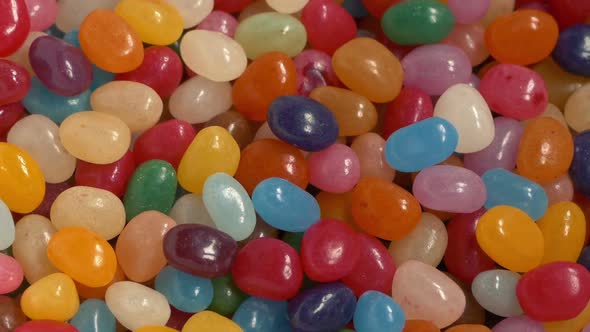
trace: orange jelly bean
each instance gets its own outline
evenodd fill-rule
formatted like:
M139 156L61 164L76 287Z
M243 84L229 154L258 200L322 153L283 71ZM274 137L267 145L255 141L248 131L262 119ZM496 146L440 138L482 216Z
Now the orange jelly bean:
M48 243L47 254L50 261L58 270L62 271L76 281L84 285L91 287L101 287L106 285L113 280L117 267L117 261L114 250L108 242L95 233L84 228L78 227L67 227L56 232Z
M89 287L79 283L75 282L78 293L82 298L89 299L104 299L107 289L113 284L120 281L125 281L127 279L120 265L117 265L117 269L115 275L111 281L106 286L98 287Z
M460 324L462 325L457 325L446 330L446 332L491 332L491 330L487 327L483 325L475 324Z
M250 120L259 121L265 121L268 107L277 97L296 94L297 86L297 74L295 64L287 54L280 52L269 52L255 59L246 69L240 78L236 80L233 86L232 94L233 104L237 111L241 113Z
M43 174L39 166L29 154L15 145L6 143L0 143L0 198L7 206L11 211L19 213L30 213L39 206L43 199L45 194L45 182Z
M557 42L558 35L559 31L557 23L551 15L542 11L536 10L519 10L507 15L498 17L487 27L485 39L487 47L493 57L500 62L522 65L529 65L540 61L550 55Z
M440 330L435 324L430 321L422 320L407 320L403 330L403 332L440 332Z
M397 185L381 178L371 177L365 177L359 181L352 194L352 214L355 222L361 229L370 234L386 240L397 240L401 239L412 231L418 223L422 215L420 205L413 195Z
M90 61L100 68L113 73L121 73L133 70L140 66L143 61L144 51L142 42L138 34L120 17L111 10L101 9L97 9L89 14L84 20L80 28L79 35L80 44L83 51Z
M574 146L571 134L560 122L552 118L546 117L542 117L532 121L527 125L521 138L517 158L517 167L519 174L539 183L545 183L556 179L567 173L573 158Z

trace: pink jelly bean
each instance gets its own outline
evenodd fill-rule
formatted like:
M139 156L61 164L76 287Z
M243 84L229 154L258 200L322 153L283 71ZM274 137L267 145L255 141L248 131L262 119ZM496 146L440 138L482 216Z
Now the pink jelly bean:
M331 57L327 53L320 51L311 49L309 50L305 50L295 57L294 62L296 67L298 84L298 94L304 96L308 96L311 91L316 88L329 85L334 86L340 86L339 81L333 69Z
M496 325L492 328L492 332L545 332L545 329L541 323L533 320L525 315L520 316L512 317L503 320ZM582 332L587 332L586 330Z
M585 326L583 330L580 332L590 332L590 322L589 324Z
M494 119L495 131L495 135L491 144L483 150L477 152L464 155L464 167L473 171L479 175L483 175L488 170L495 168L501 168L512 171L516 165L517 156L520 139L524 130L520 122L510 118L502 117L498 117Z
M462 24L467 24L474 23L480 20L486 13L490 5L490 0L449 0L448 5L449 9L453 12L456 22Z
M25 0L29 12L31 28L31 31L42 31L46 30L52 26L55 22L58 11L58 8L56 0Z
M464 83L468 82L472 72L471 62L463 50L453 46L442 44L420 46L406 55L401 62L404 70L404 86L420 88L430 95L436 96L441 95L451 86L460 83Z
M485 74L480 83L479 90L482 95L488 104L491 110L502 115L519 120L524 120L536 117L542 114L546 109L548 102L548 92L543 79L538 73L526 67L512 64L499 64L494 66Z
M237 27L238 23L235 17L231 15L224 11L214 10L197 26L197 29L220 32L228 36L233 38L235 34Z
M0 253L0 294L6 294L11 292L15 290L19 287L22 282L23 278L23 271L19 263L13 258L7 255Z
M487 196L484 182L477 174L465 168L456 166L444 165L439 165L423 169L416 177L413 184L413 193L417 200L424 206L431 209L442 211L460 213L470 213L479 209L484 205Z
M355 152L349 147L343 144L334 144L323 151L312 153L308 159L309 178L309 182L316 187L324 191L334 193L342 193L350 191L356 184L360 178L360 162Z
M566 174L553 181L546 183L542 185L547 195L548 199L548 204L551 205L559 202L568 201L572 201L574 196L574 186L569 174Z
M399 129L429 118L433 116L433 104L429 95L420 89L416 88L404 87L394 101L389 104L383 122L383 137L387 139L391 134Z
M478 65L485 61L489 56L489 52L487 49L485 42L485 28L480 24L475 24L465 25L457 24L450 33L441 43L455 46L463 50L469 59L472 66Z

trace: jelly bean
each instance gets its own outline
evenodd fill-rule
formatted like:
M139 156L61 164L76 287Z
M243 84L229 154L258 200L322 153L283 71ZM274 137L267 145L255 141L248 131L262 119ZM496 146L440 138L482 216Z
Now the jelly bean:
M503 169L491 169L482 175L488 195L485 204L485 209L490 209L497 206L506 205L517 208L528 214L528 216L534 220L540 219L546 212L548 205L548 199L546 193L540 185L525 178Z
M154 290L141 284L129 281L123 281L112 284L107 290L105 300L108 307L121 325L130 330L135 330L143 326L163 326L168 320L171 314L170 307L165 296Z
M511 317L503 320L499 323L494 326L492 330L494 332L507 332L516 331L539 332L546 332L542 324L529 318L528 316L521 316Z
M80 186L76 186L62 192L56 199L51 208L51 219L54 226L57 230L67 227L76 226L83 227L94 232L109 241L119 235L125 225L125 210L120 199L109 191L90 187Z
M405 324L405 315L399 304L384 294L374 291L368 291L359 298L354 315L354 325L358 332L369 332L384 331L401 332Z
M70 323L81 332L91 332L116 331L116 320L114 316L110 311L104 301L95 299L90 299L85 301L81 304L77 313L72 319Z
M413 50L404 57L401 63L404 69L404 86L418 88L431 95L440 95L453 85L460 83L465 83L470 79L471 73L471 64L469 58L461 49L454 46L443 44L437 44L435 45L427 45L421 46Z
M483 325L475 324L460 324L462 325L457 325L450 328L445 331L452 332L491 332L491 330L487 327Z
M140 164L149 160L158 159L166 161L176 168L177 168L185 152L196 135L194 128L187 122L180 120L170 120L160 123L144 132L137 138L134 144L134 154L136 163Z
M27 320L24 314L15 300L7 296L0 296L0 328L6 331L12 331L17 329L21 326L25 325ZM51 332L47 329L38 332L46 331ZM23 332L23 327L19 331Z
M171 4L165 1L126 0L121 0L115 8L115 12L121 17L136 31L143 42L148 44L157 45L166 45L171 44L180 38L183 28L183 19L178 10Z
M533 319L542 322L550 321L565 320L573 318L582 312L587 303L590 298L590 288L586 287L590 284L590 273L581 265L568 262L555 262L543 265L525 274L519 282L516 289L516 293L519 301L526 314ZM548 290L542 286L548 284L552 285L551 296L547 297Z
M309 0L266 0L266 2L270 7L276 11L281 13L292 14L298 12L302 9L308 4Z
M582 329L590 320L590 305L586 305L586 306L582 312L574 318L567 320L552 322L544 322L542 326L545 327L543 331L550 332L558 332L566 330L571 330L576 331Z
M523 120L533 118L541 114L547 106L548 100L548 93L542 77L534 71L526 67L508 64L498 64L490 69L483 77L478 88L480 92L492 110L499 114L519 120Z
M185 312L199 312L204 310L210 305L213 298L213 288L211 280L191 275L169 266L161 271L156 278L155 283L155 290L163 294L167 298L169 303L176 308Z
M232 88L229 82L215 82L200 76L196 76L182 83L172 94L169 100L169 106L170 114L177 119L192 123L201 123L209 121L214 117L228 110L232 105Z
M15 239L15 226L13 218L9 209L4 202L0 199L0 231L1 229L0 238L0 250L4 250L10 247L14 243Z
M288 313L291 324L295 329L313 332L333 330L343 327L352 319L355 311L356 303L356 299L351 289L340 283L328 283L319 285L301 292L289 302Z
M575 203L569 202L560 202L549 207L545 215L541 218L537 224L543 234L545 242L545 253L542 262L544 264L559 261L566 261L575 262L579 257L584 245L586 230L586 224L584 215L582 211Z
M405 172L415 172L442 162L448 158L456 148L458 143L458 135L457 131L453 125L445 119L435 117L420 121L406 127L400 129L393 133L387 140L385 148L385 157L389 165L398 171Z
M567 174L551 182L544 184L543 188L547 194L549 205L552 205L559 202L568 201L572 201L574 196L574 190L573 183L569 175Z
M14 53L24 43L31 28L31 22L25 0L11 0L2 3L0 10L2 14L0 17L0 37L3 41L2 45L0 48L0 57L8 56Z
M572 25L584 22L587 18L590 13L590 7L587 1L572 1L570 0L560 1L548 0L552 15L553 15L559 23L561 29L565 29Z
M404 87L396 98L388 107L383 120L383 137L387 138L393 133L402 128L433 116L433 106L430 96L417 88Z
M260 121L266 120L267 113L267 109L276 98L296 93L297 83L297 77L295 65L291 59L284 53L276 52L271 52L260 56L251 64L248 67L244 73L235 83L233 87L232 94L233 103L238 111L251 120Z
M134 160L134 154L128 150L122 158L110 164L100 165L94 164L79 160L75 172L75 179L76 185L93 187L109 191L119 197L123 196L127 187L128 182L134 172L136 164ZM137 150L137 142L136 149Z
M384 14L381 23L383 30L389 39L401 45L412 45L437 43L446 37L452 29L455 23L455 19L451 10L446 6L435 0L413 0L409 2L402 2L390 7Z
M91 91L87 90L78 95L67 97L61 96L50 91L41 83L38 78L34 77L31 82L31 87L22 102L27 111L32 114L38 114L46 116L56 123L61 123L69 116L75 113L90 109L90 101Z
M474 1L467 3L462 2L459 0L448 0L448 6L454 16L457 23L462 24L469 24L474 23L478 21L483 18L487 11L490 5L490 0L482 0Z
M337 76L348 88L357 93L364 96L373 102L383 103L391 101L399 95L401 88L404 75L402 67L398 59L384 46L372 39L368 38L356 38L343 45L334 53L332 61L334 70Z
M316 50L310 49L303 51L296 56L294 60L297 71L298 86L297 91L299 95L307 96L316 88L317 88L329 85L339 86L339 81L333 69L331 57L326 53Z
M168 3L172 6L177 9L178 13L181 15L183 23L183 28L187 29L195 26L201 22L212 12L214 4L214 0L169 0Z
M360 177L377 177L392 181L395 176L395 170L390 167L387 163L383 152L385 148L385 140L375 133L366 133L355 138L351 145L351 147L358 157L360 165Z
M568 129L563 126L556 120L547 117L537 119L528 124L524 131L520 142L517 163L518 170L520 174L533 180L542 183L552 181L566 174L572 162L574 151L574 146L573 141Z
M8 132L11 128L19 119L23 117L24 113L23 107L21 103L12 103L10 104L0 105L0 137L5 137Z
M575 136L574 141L574 158L571 164L570 173L575 186L583 195L590 195L590 175L590 169L587 162L590 155L589 153L590 149L590 131L586 131Z
M220 32L232 38L235 36L235 32L237 28L238 23L235 17L226 12L217 10L213 10L211 13L200 22L197 28L202 30L215 31Z
M18 261L10 256L0 253L0 294L4 294L12 292L16 290L21 284L23 280L23 271L21 266Z
M357 33L356 23L351 15L340 5L331 0L310 0L301 13L301 20L307 32L308 40L309 45L314 49L325 52L328 54L332 54L342 45L356 37Z
M215 1L215 9L225 11L231 13L239 12L249 5L252 1L253 0L217 0L219 1Z
M590 37L590 24L576 24L561 32L553 53L554 60L564 69L569 72L577 75L590 76L590 71L588 67L590 64L585 55L589 50L589 46L584 42Z
M155 210L164 213L168 213L174 203L177 186L177 177L173 167L167 162L160 160L152 160L144 163L137 168L129 181L125 195L123 200L128 221L142 212L150 210Z
M170 217L175 220L177 224L199 224L209 226L216 229L216 227L203 202L202 196L198 196L193 194L186 194L176 200L169 214Z
M490 209L480 217L476 229L476 235L477 241L483 251L491 258L499 264L508 269L515 272L526 272L536 267L540 264L543 257L544 247L544 242L542 233L538 227L530 217L523 211L511 206L500 205Z
M458 279L450 274L451 273L446 272L445 274L456 283L461 289L465 295L466 301L465 309L462 315L452 324L453 326L463 324L484 324L486 319L486 312L477 301L473 295L471 291L471 284L467 284Z
M30 21L30 27L31 31L42 31L47 29L51 27L55 22L58 10L57 1L53 0L25 0L26 5L29 13Z
M19 213L29 213L38 207L42 201L45 194L45 183L42 171L36 161L26 152L15 145L0 142L0 198L11 211Z
M275 301L263 299L262 298L250 297L241 304L233 316L232 320L240 326L244 332L250 332L291 331L291 327L287 317L287 301Z
M75 0L69 0L61 1L58 2L58 14L56 20L56 26L62 31L66 33L74 29L78 29L83 22L84 18L96 9L113 9L118 1L114 0L94 0L85 2L83 5L77 4Z
M566 128L568 128L568 125L565 119L564 115L560 109L559 109L554 105L550 103L549 103L543 113L537 117L523 121L523 125L526 126L534 120L541 117L548 117L552 118L556 120Z
M321 151L312 153L308 159L310 183L321 190L334 193L342 193L350 191L358 181L360 177L360 162L354 150L343 144L335 144Z
M466 168L472 170L477 174L482 175L487 171L496 168L500 168L511 171L515 168L517 159L518 148L524 128L519 121L505 117L495 117L494 122L495 132L493 140L489 146L479 152L465 154L463 160Z
M588 78L572 74L564 70L550 57L549 57L533 67L533 69L543 77L548 93L550 102L554 104L560 109L564 109L566 102L570 96L582 86L590 81Z
M250 295L272 300L285 300L294 297L297 293L302 283L303 278L303 274L299 257L296 251L289 245L279 240L270 238L260 238L248 242L239 252L236 257L232 267L232 276L235 283L242 291ZM288 274L283 271L290 271Z
M32 284L44 277L56 272L58 272L49 260L47 256L47 246L49 241L56 231L49 219L39 215L31 214L19 220L15 227L15 240L12 248L14 256L22 266L25 277L28 282Z
M238 325L228 318L222 316L214 312L210 311L203 311L192 316L187 322L182 329L182 332L201 332L214 331L235 332L239 332L243 331Z
M26 316L34 320L51 320L63 322L72 318L78 310L79 306L79 300L75 285L72 279L64 273L54 273L43 278L37 281L27 288L22 295L21 302L22 309Z
M0 105L8 104L17 102L21 100L26 96L31 84L31 79L29 73L23 67L18 64L8 60L0 59L0 83L2 84L3 88L0 94Z
M90 287L83 285L79 283L76 283L76 287L81 298L92 299L100 299L104 300L107 289L113 284L117 282L127 280L125 274L120 266L121 265L117 265L117 269L115 275L111 281L107 285L100 287Z
M406 320L406 323L403 332L440 332L440 330L435 324L430 321L424 320Z
M100 112L78 112L67 117L60 126L59 131L59 136L66 150L75 157L84 161L101 165L113 163L123 157L130 145L131 137L129 127L121 120L113 115Z
M433 267L418 261L410 260L399 266L393 279L392 292L393 300L400 304L405 314L407 319L423 319L432 321L440 328L444 328L451 324L461 316L465 307L465 296L459 286L444 274Z
M220 127L212 126L204 129L199 132L193 140L184 154L180 162L178 169L178 183L185 189L196 194L202 193L204 183L209 176L215 173L222 172L232 176L235 174L239 164L240 154L239 146L226 129Z
M144 56L144 52L140 37L124 20L112 11L104 9L98 9L91 12L84 20L81 25L79 33L80 43L82 49L90 61L100 68L113 73L118 73L127 72L135 69L141 65Z
M188 273L205 278L213 278L222 276L229 272L237 250L237 243L228 235L216 229L204 225L192 224L185 224L174 227L165 235L163 243L165 256L171 266Z
M437 217L430 213L423 213L419 222L412 232L402 239L398 241L392 241L389 247L389 251L396 265L400 265L409 260L416 260L436 267L441 262L447 246L448 240L447 231L442 221Z
M474 296L479 304L483 306L486 310L502 317L511 317L521 315L523 312L516 296L516 287L521 277L518 273L504 270L490 270L481 273L474 279L471 288Z
M59 322L48 320L35 320L33 321L25 322L13 331L20 332L75 332L79 330L69 324L63 322Z
M187 67L197 74L215 82L225 82L233 80L237 78L243 73L246 68L247 62L246 53L240 44L226 35L218 32L202 30L195 30L187 33L183 36L180 46L180 53L183 60Z
M46 36L47 34L43 32L31 31L27 36L23 44L13 53L5 58L5 59L13 62L23 67L28 71L31 76L34 76L34 73L31 67L29 59L29 55L28 53L31 45L35 39L41 36Z
M214 296L211 304L208 309L222 315L228 316L234 313L240 305L247 297L234 283L230 275L218 278L211 280L214 288Z
M252 142L253 138L252 129L247 119L243 115L236 111L230 110L216 116L204 124L204 127L218 126L226 129L237 142L241 149L243 149Z
M567 100L564 110L564 114L567 122L570 127L577 132L581 132L590 129L590 119L584 111L584 107L586 102L590 96L590 84L585 84L574 92Z
M484 38L485 32L485 28L479 24L459 25L461 24L455 26L449 34L441 43L447 44L462 49L469 59L471 64L474 66L481 64L489 57L489 52L486 47ZM490 0L481 0L485 2Z

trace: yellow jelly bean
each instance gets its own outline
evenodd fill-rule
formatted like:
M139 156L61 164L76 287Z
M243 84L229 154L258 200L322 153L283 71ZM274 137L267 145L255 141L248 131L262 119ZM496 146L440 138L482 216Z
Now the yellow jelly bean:
M557 203L549 207L545 214L537 223L544 237L544 255L541 264L559 261L565 261L576 262L584 245L586 230L586 223L583 211L573 202L566 201Z
M243 330L235 323L231 320L214 312L210 311L202 311L192 316L185 324L182 329L182 332L209 332L213 331L234 332L242 332Z
M540 263L544 253L544 244L543 235L539 228L531 218L523 211L514 207L508 206L497 206L487 211L480 219L476 228L476 236L478 244L487 255L503 267L515 272L526 272L538 266Z
M45 194L45 182L43 174L39 166L27 152L12 144L4 143L0 143L0 198L13 212L22 213L30 213L39 206L43 199Z
M179 332L175 329L163 326L144 326L132 331L135 332Z
M178 168L178 181L183 188L193 193L200 194L202 190L205 180L211 175L218 172L226 173L233 176L237 170L240 159L240 148L236 141L226 129L216 126L212 126L204 129L199 132L190 145L182 158Z
M183 19L177 9L163 0L121 0L115 8L115 12L125 20L138 34L143 42L154 45L168 45L173 43L180 38L183 31Z
M37 281L27 288L22 296L21 303L22 309L26 316L34 320L46 320L65 321L70 319L77 313L79 306L79 297L73 280L65 274L61 273L54 273L43 278Z
M577 332L582 330L590 321L590 303L589 301L585 308L575 317L571 319L562 321L550 322L543 323L544 329L545 327L545 332Z

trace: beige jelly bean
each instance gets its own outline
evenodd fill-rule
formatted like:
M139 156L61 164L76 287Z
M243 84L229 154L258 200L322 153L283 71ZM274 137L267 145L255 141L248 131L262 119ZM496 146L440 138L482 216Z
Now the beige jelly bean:
M310 0L265 0L269 7L280 13L284 13L288 14L295 13L303 9Z
M214 5L214 0L167 0L168 3L176 8L183 18L184 30L195 26L208 16L212 12Z
M118 160L126 153L129 148L131 139L131 134L128 126L121 120L113 115L100 112L91 112L74 113L63 121L59 129L59 134L63 144L68 151L77 158L90 163L99 164L107 164L112 163Z
M58 3L58 14L56 18L56 24L59 29L65 33L66 33L74 29L79 29L82 22L86 17L90 13L96 9L102 8L107 9L114 9L119 0L87 0L83 1L77 0L60 0Z
M82 227L92 231L103 237L104 239L109 240L119 235L125 225L125 210L123 204L119 198L107 190L84 186L75 186L64 191L58 196L51 207L50 216L52 222L57 230L67 227L76 226Z
M158 122L162 114L163 108L163 103L159 95L150 87L141 83L129 81L112 81L100 87L93 92L90 100L92 109L98 112L111 114L124 121L132 132L143 131L152 127Z
M540 118L541 117L550 117L558 121L567 128L569 126L568 125L564 116L564 115L558 107L553 104L549 103L543 113L537 117L523 121L523 125L525 126L536 119Z
M71 154L67 152L61 142L58 134L59 128L52 120L42 115L31 115L21 119L15 123L8 133L7 138L7 142L18 146L30 154L38 164L42 171L47 183L60 183L69 179L72 175L76 166L76 160Z
M379 135L375 133L366 133L355 138L351 146L351 147L357 155L359 159L361 167L361 177L377 177L392 181L396 173L386 161L383 152L385 145L385 140Z
M173 93L169 100L169 106L170 114L177 119L183 120L193 124L207 122L217 115L229 110L232 105L232 88L230 82L215 82L200 76L196 76L182 83Z
M170 212L169 215L178 224L200 224L209 226L213 228L217 228L206 209L201 195L187 194L178 199L175 203Z
M105 300L108 307L121 325L130 330L135 330L143 326L164 326L170 317L171 311L167 299L160 293L152 289L141 284L129 281L123 281L112 284L106 291Z
M220 82L225 82L233 80L239 77L245 71L247 64L247 59L243 47L233 39L219 32L200 30L193 30L185 34L180 44L180 54L185 64L193 71L197 74L213 81Z
M590 83L587 83L578 89L568 98L564 110L565 119L570 127L577 132L581 132L590 129Z
M22 266L26 280L31 284L48 275L58 272L49 260L47 256L47 246L50 239L56 231L50 220L43 216L35 214L31 214L24 217L17 222L15 228L15 240L12 247L13 254L15 258Z
M416 260L435 267L439 265L444 255L448 242L448 235L444 223L436 216L430 213L423 213L419 222L412 232L401 240L392 242L389 247L389 252L393 258L396 265L398 266L409 260Z

